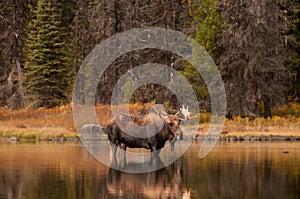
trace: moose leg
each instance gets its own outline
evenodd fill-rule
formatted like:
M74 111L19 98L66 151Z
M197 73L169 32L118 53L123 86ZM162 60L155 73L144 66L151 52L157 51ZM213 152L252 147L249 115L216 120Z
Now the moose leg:
M156 168L160 168L164 167L164 165L159 155L160 150L156 150L158 151L153 151L155 152L151 153L151 157L150 162L151 166Z
M159 157L160 151L160 149L158 149L154 146L152 147L151 148L151 159Z
M174 145L177 140L177 138L175 137L169 140L171 151L175 150L174 149Z
M176 133L176 134L178 138L177 139L179 140L183 140L183 133L181 129L182 128L179 128Z
M119 165L122 169L126 164L126 147L128 147L124 144L122 142L119 146L118 155L119 163Z
M110 152L109 151L110 164L112 165L116 165L117 163L116 158L116 154L117 146L113 143L111 141L107 141L109 142Z
M160 155L159 157L160 149L153 150L152 148L150 163L152 167L153 167L153 166L157 168L160 168L164 166L162 161L161 160Z

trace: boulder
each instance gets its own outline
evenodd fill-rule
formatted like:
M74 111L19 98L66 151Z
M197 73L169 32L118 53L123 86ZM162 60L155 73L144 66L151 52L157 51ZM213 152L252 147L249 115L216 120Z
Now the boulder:
M245 142L246 141L250 141L251 140L251 136L247 135L245 136L244 137Z
M237 136L232 136L231 138L230 136L230 141L237 141Z
M8 137L7 141L12 142L17 142L19 139L17 137L13 136L9 138Z
M262 141L268 141L269 139L269 137L265 136L261 136L260 139Z
M79 142L80 141L80 137L79 136L75 136L73 139L74 142Z
M63 142L68 140L63 136L59 136L61 137L58 137L52 140L54 141Z
M254 136L249 139L252 141L260 141L261 139L261 138L257 136Z
M83 125L80 130L80 137L84 139L102 139L104 138L104 134L102 130L102 127L100 125L90 124L85 124L87 125Z

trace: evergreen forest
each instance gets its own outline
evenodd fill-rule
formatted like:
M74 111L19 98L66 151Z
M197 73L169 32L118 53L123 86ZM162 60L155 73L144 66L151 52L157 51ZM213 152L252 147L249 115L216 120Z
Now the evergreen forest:
M197 41L210 55L220 70L226 89L228 117L272 117L272 109L291 103L300 103L300 22L299 1L294 0L144 0L6 0L0 2L0 107L10 110L48 108L64 105L72 102L72 92L75 79L82 62L89 53L99 44L114 35L134 28L157 27L175 30L185 34ZM159 63L169 66L183 74L189 81L197 95L200 109L209 112L210 108L210 99L208 90L202 78L192 66L180 57L169 52L156 49L144 49L125 54L113 62L99 80L96 97L96 104L110 104L110 97L117 80L130 69L146 63ZM140 102L144 103L154 101L166 104L174 108L178 107L178 102L175 96L167 89L160 85L151 84L140 87L132 96L127 96L132 103Z

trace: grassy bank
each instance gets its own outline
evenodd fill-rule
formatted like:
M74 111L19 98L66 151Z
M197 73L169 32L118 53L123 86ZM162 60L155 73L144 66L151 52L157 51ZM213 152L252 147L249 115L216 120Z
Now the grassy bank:
M0 109L0 138L8 138L14 136L22 139L38 139L57 138L63 136L67 138L74 137L79 135L76 131L73 121L71 104L50 109L26 110L10 111L8 110ZM259 118L252 120L248 118L242 118L238 117L233 119L226 119L224 127L224 135L229 137L234 136L240 137L249 136L268 136L272 135L289 136L300 136L300 106L293 105L292 110L286 107L277 110L278 114L269 119ZM110 105L97 105L95 109L98 117L98 120L101 125L105 125L107 121L112 118ZM200 119L199 134L203 134L206 133L209 125L210 115L207 113L200 113ZM148 107L150 105L132 104L129 109L132 114L137 114L143 109ZM287 113L294 113L292 114L285 114Z
M58 107L51 109L25 110L11 111L0 109L0 137L4 138L8 138L14 136L25 139L39 139L54 138L62 136L71 137L69 136L74 136L77 134L74 129L72 119L71 106L70 105L66 106Z
M272 135L291 136L300 136L300 118L293 116L282 117L276 116L272 116L274 117L266 119L264 118L258 118L251 120L248 118L242 118L238 117L233 119L225 119L225 122L223 130L224 135L229 137L234 136L240 137L249 136L268 136ZM209 126L209 122L201 122L199 130L199 133L202 134L206 133ZM200 117L201 119L201 114Z
M57 138L63 136L67 138L74 137L79 135L77 131L73 122L72 108L71 105L67 105L48 109L42 108L35 110L19 110L11 111L0 108L0 138L8 138L14 136L21 139L38 139ZM112 119L111 110L110 106L106 105L98 105L95 107L99 122L102 126L106 125L106 122ZM149 105L133 104L135 105L130 105L129 111L133 114L137 114L140 110L144 108Z

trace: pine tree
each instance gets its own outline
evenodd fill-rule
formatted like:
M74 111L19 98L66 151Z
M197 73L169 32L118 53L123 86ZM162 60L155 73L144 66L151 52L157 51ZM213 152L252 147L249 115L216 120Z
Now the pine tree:
M92 1L82 0L78 0L76 4L76 10L74 19L73 24L73 40L72 42L74 46L74 64L77 71L81 64L81 63L92 49L94 48L95 44L94 37L92 37L92 24L93 20L92 17L92 13L94 8L94 4ZM104 18L103 19L103 21L107 21Z
M221 15L218 10L218 6L219 0L195 0L190 2L190 7L189 11L192 19L190 26L194 29L194 33L190 36L201 45L209 54L213 58L215 62L218 57L218 50L217 46L220 38L221 26ZM203 80L198 71L190 64L185 62L183 75L188 78L191 83L200 103L202 108L209 109L209 93ZM197 59L202 59L195 55L194 58Z
M215 61L218 57L217 49L218 42L220 38L222 27L221 18L221 14L219 10L218 9L219 0L196 0L193 4L194 15L192 23L192 27L195 28L195 36L194 38L213 58Z
M67 103L71 91L70 86L69 72L67 54L68 50L66 49L65 32L61 24L61 11L58 6L53 5L51 0L39 0L36 9L33 11L34 17L29 25L29 31L28 35L26 56L27 60L25 67L27 76L26 83L28 94L33 103L33 107L52 107L66 103Z
M130 102L131 99L133 99L133 96L131 95L133 91L133 86L131 81L132 81L130 77L128 77L126 82L124 86L124 96L122 100L123 103L127 103Z

